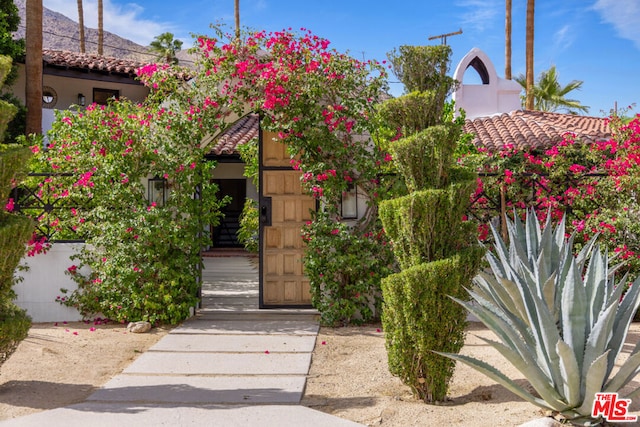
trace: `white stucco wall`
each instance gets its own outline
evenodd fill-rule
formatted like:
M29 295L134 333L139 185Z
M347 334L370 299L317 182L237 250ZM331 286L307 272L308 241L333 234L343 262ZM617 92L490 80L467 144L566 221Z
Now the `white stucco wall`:
M29 267L29 271L19 272L18 276L24 277L22 281L13 287L17 295L15 303L20 307L26 310L31 317L33 322L56 322L81 320L82 317L78 311L72 308L65 306L55 301L57 296L64 296L59 289L64 288L70 292L78 288L65 272L67 268L75 263L69 259L82 244L73 244L55 243L46 254L40 254L33 257L25 257L21 263Z
M471 119L503 113L507 113L521 109L520 94L523 88L515 81L498 77L494 65L485 53L477 48L473 48L458 64L454 73L454 79L461 83L452 96L457 109L461 108L465 111L467 119ZM464 79L471 62L477 58L485 66L489 80L487 84L465 84Z

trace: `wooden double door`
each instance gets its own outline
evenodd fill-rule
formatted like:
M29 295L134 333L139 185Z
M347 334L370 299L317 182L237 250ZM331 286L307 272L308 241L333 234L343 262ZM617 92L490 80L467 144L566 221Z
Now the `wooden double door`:
M316 200L304 193L301 184L301 173L291 168L290 159L285 145L277 140L275 133L260 131L260 162L260 197L259 203L260 225L260 308L295 307L311 307L309 279L304 274L303 262L304 244L301 232L303 225L311 219L311 211L316 209Z

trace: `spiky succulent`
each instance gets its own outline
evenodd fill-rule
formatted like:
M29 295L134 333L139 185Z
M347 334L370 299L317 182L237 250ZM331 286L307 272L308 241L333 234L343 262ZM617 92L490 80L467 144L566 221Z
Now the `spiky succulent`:
M442 354L465 363L490 377L524 399L538 406L560 413L574 424L595 425L602 421L590 417L596 392L618 392L640 373L640 343L633 348L628 358L613 376L614 366L623 348L631 321L640 303L640 277L628 288L626 276L616 281L614 273L617 267L610 267L608 256L597 247L594 236L575 257L573 253L573 237L566 239L564 218L554 231L549 219L542 229L534 212L528 212L525 225L514 215L514 221L508 220L509 247L505 244L498 232L492 227L495 243L494 253L488 252L486 256L491 272L483 272L475 277L470 302L457 300L497 335L501 342L485 339L522 373L536 392L537 397L487 363L464 355ZM627 398L639 393L635 389Z

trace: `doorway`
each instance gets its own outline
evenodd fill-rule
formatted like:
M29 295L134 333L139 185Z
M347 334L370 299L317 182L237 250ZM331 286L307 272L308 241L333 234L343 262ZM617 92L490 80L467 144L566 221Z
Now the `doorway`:
M246 198L246 179L214 179L213 182L219 187L218 196L221 198L227 196L231 198L231 202L222 208L222 217L218 226L211 228L212 248L240 248L244 246L238 241L237 233L240 227L240 218Z

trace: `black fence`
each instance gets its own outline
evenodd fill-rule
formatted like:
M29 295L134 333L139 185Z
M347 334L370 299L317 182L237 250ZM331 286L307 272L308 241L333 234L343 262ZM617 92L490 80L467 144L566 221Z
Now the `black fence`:
M69 243L83 243L85 239L69 226L62 229L58 226L56 212L68 211L86 206L86 204L73 199L57 195L53 178L74 175L69 173L54 174L48 173L30 173L25 181L13 189L11 195L14 202L14 212L20 213L34 219L36 223L36 234L40 237L44 237L48 242Z

